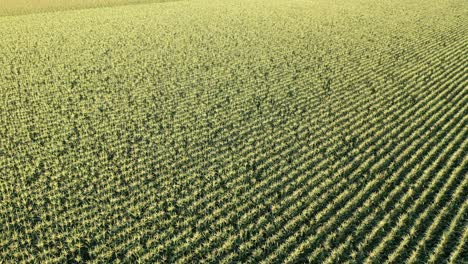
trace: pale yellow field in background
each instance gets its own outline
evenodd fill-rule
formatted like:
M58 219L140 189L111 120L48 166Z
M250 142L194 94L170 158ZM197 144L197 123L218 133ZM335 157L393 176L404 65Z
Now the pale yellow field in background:
M0 16L11 15L17 15L33 13L40 12L45 12L62 10L75 9L88 8L109 6L118 5L123 5L139 3L156 2L167 2L172 0L0 0Z

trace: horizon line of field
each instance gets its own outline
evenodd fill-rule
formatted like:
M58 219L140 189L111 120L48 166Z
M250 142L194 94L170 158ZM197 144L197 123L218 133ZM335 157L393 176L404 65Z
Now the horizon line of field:
M52 4L41 6L24 6L32 3L26 3L22 6L6 6L10 3L3 3L4 7L0 7L0 18L6 17L15 17L42 14L73 11L99 9L117 7L138 5L153 4L162 4L166 3L175 2L190 1L188 0L122 0L103 0L109 2L97 3L92 2L88 3L81 1L80 3L64 5ZM11 1L18 2L13 0Z

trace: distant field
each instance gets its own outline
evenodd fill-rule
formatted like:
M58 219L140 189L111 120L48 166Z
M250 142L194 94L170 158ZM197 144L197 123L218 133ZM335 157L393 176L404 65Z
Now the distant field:
M468 263L468 2L464 0L195 0L155 3L0 17L0 263L145 263ZM67 1L67 6L90 6L92 1ZM24 10L54 9L39 3ZM106 5L130 1L101 1ZM47 2L61 8L61 2Z
M177 0L0 0L0 16L11 15L16 15L64 10L75 9L89 8L102 7L106 7L120 5L136 4L141 3L162 2L179 1Z

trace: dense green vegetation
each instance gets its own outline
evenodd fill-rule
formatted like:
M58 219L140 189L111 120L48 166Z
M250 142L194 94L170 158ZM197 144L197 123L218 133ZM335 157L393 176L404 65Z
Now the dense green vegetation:
M199 262L312 263L466 263L468 254L468 88L467 68L468 54L468 3L463 0L402 0L388 1L360 0L191 0L0 17L0 262L93 262L106 263L117 259L127 262L195 263Z

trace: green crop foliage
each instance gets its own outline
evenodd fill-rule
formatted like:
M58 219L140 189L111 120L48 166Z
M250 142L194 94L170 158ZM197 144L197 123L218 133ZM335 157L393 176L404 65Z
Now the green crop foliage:
M442 263L468 263L468 217L468 3L463 0L393 0L201 0L179 1L27 1L0 0L0 263Z

